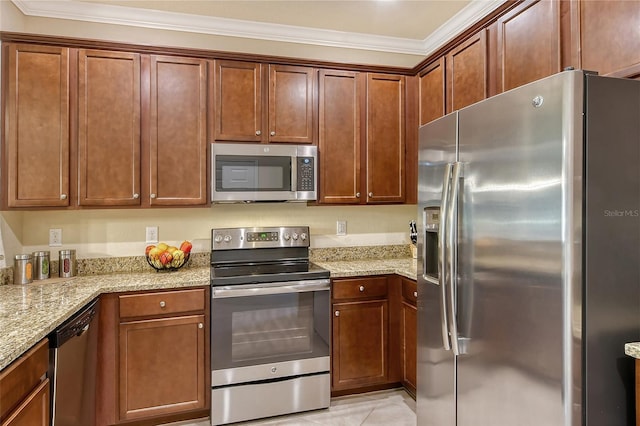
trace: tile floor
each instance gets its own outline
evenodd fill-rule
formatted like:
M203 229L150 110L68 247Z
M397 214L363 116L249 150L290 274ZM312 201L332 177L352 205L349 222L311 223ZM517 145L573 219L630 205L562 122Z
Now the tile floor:
M330 408L323 410L319 410L246 422L236 423L237 426L254 426L258 425L283 426L311 426L316 425L339 426L385 426L389 425L400 426L416 426L415 401L402 389L395 390L382 391L336 398L332 398ZM209 426L209 419L200 419L202 420L172 423L164 426Z

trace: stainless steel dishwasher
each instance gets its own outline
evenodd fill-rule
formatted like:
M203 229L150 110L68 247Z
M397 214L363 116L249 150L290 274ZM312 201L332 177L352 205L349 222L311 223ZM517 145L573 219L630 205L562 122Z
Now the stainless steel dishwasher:
M99 306L99 299L94 299L61 325L49 335L50 343L50 357L49 374L52 385L51 399L52 425L57 426L86 426L95 424L95 400L97 352L97 321Z

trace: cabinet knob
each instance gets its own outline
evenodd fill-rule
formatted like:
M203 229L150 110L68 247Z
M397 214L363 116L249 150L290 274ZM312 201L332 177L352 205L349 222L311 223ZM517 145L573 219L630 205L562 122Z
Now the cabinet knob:
M133 196L134 199L138 199L139 198L139 194L138 193L134 193Z
M166 302L164 301L160 301L159 305L160 305L161 308L164 308L166 306Z
M256 130L255 134L257 135L255 136L260 136L261 135L261 131L260 130Z
M360 192L358 192L354 195L358 198L360 198Z
M66 200L67 198L67 194L61 194L60 197L61 200Z
M337 318L338 317L340 316L340 312L339 311L335 311L334 314Z
M364 292L365 288L362 284L360 287L359 285L359 290L360 292Z
M203 323L199 323L198 326L199 329L202 329L204 327Z
M373 197L373 193L371 192L369 192L368 196L371 197Z
M271 136L275 136L276 134L276 132L275 131L271 131L270 134Z
M416 296L416 299L418 295L417 291L414 291L413 294L415 298Z
M154 193L150 194L150 198L153 199L157 198L156 197L156 195L157 194Z

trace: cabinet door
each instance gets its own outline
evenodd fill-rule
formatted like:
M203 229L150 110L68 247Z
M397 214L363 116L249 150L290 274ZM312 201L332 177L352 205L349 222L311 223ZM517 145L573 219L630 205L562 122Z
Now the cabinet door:
M151 98L150 107L151 118L150 123L150 205L201 205L207 202L206 178L207 152L206 126L207 116L207 79L206 60L157 56L151 56L150 89Z
M68 48L15 44L8 44L8 82L6 120L5 124L6 148L5 164L7 176L7 207L69 206L69 52Z
M347 204L358 204L360 200L360 170L361 158L360 103L362 75L356 72L321 70L319 77L319 139L318 144L319 166L319 203Z
M234 61L216 60L214 64L215 70L215 140L232 141L260 142L264 131L262 127L263 121L262 69L262 65L258 63Z
M484 99L487 97L487 64L486 31L482 30L453 49L446 57L447 63L446 67L447 79L447 112L451 112L462 108Z
M78 98L79 204L85 206L127 206L140 204L140 59L138 54L131 53L85 50L80 50L78 54Z
M268 95L269 103L268 109L269 137L269 142L313 143L314 85L316 72L313 68L279 65L269 65L269 91Z
M189 410L205 408L205 376L211 372L205 371L205 338L204 315L192 315L121 323L119 339L120 370L119 377L119 410L120 420L138 419L152 416L183 412Z
M446 110L445 97L445 65L446 67L445 57L442 57L428 66L421 72L419 79L419 115L420 125L423 125L444 115Z
M402 278L401 330L402 349L402 378L404 386L408 388L409 391L415 395L417 383L416 363L417 357L417 310L416 306L417 296L417 285L415 281Z
M637 29L640 23L640 1L582 1L577 3L580 11L581 59L582 69L595 71L602 75L610 74L621 77L636 77L640 72L640 38L636 36L631 36Z
M337 303L333 304L332 374L332 388L336 390L386 383L388 376L388 303L386 299L369 301Z
M5 420L1 424L1 426L50 426L50 383L49 379L45 379L32 393L27 396L20 406Z
M404 172L405 151L404 116L404 76L379 74L368 74L367 83L366 163L367 203L403 202L405 197Z
M499 18L497 22L498 54L499 89L506 91L561 71L560 53L559 6L557 0L528 0Z

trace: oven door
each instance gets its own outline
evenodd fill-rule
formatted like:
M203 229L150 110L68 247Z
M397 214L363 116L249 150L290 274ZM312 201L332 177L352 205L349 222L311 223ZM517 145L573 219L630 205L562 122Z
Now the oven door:
M330 279L259 284L212 287L211 328L211 349L212 387L299 375L312 374L329 371L330 337Z

